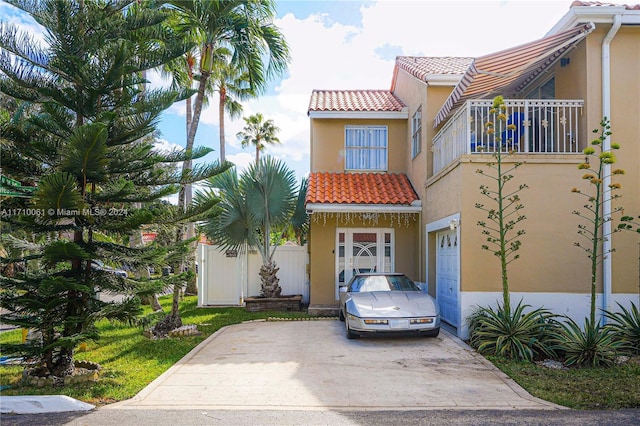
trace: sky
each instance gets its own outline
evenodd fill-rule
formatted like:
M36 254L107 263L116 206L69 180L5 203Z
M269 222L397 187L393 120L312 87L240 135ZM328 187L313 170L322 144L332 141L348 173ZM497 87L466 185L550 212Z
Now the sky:
M244 102L244 117L260 112L280 129L280 145L267 147L265 153L281 159L301 177L309 173L309 121L307 110L312 89L389 89L396 55L432 56L480 56L541 38L569 11L572 0L503 0L499 1L477 0L386 0L370 1L348 0L311 0L305 1L277 0L277 17L274 22L282 31L289 45L292 60L285 75L270 82L269 90L259 98ZM165 112L159 125L163 147L184 146L186 138L184 111L184 103L178 103ZM216 161L219 157L219 135L217 103L214 99L203 112L195 144L215 149L203 161ZM255 158L255 151L250 147L243 150L236 135L245 126L242 118L231 120L228 116L225 121L227 158L241 170ZM0 0L0 18L18 22L33 34L38 32L35 27ZM167 85L157 73L149 76L153 85Z

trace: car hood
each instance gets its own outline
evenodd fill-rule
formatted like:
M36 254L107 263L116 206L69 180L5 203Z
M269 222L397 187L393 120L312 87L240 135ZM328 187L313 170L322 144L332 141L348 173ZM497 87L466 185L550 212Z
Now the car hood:
M427 294L422 292L386 291L375 292L350 293L350 299L347 303L347 312L351 313L360 317L374 316L397 317L406 317L435 316L439 314L439 310L438 305L434 299Z

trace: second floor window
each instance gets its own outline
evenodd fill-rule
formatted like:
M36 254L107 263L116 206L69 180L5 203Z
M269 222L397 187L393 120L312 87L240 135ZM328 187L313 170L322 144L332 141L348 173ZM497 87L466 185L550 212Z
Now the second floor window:
M421 130L422 112L420 106L415 113L412 118L411 126L412 134L412 158L416 157L421 151Z
M388 159L388 131L387 126L345 126L345 132L346 170L375 170L386 171Z

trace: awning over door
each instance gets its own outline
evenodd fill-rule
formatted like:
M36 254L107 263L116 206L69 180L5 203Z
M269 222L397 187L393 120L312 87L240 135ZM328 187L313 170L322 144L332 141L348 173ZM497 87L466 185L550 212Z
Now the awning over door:
M569 30L525 44L477 58L471 64L454 90L441 108L434 121L434 127L445 121L449 114L468 99L473 98L489 98L498 94L509 96L516 95L546 69L552 65L570 49L576 45L590 33L596 26L592 23L577 26Z

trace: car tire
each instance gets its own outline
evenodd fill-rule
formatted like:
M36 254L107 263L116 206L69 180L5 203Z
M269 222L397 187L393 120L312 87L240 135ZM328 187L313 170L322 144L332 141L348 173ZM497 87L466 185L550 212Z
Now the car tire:
M437 328L428 332L425 332L424 335L426 337L438 337L440 331L440 327Z
M346 335L347 339L357 339L359 336L351 331L351 330L348 323L348 319L345 318L345 323Z
M343 322L345 321L345 318L344 313L342 309L339 309L339 320Z

